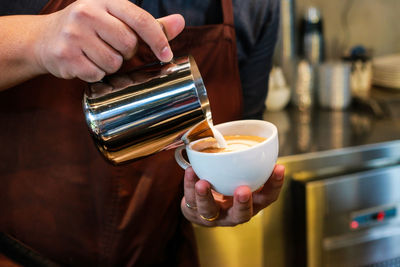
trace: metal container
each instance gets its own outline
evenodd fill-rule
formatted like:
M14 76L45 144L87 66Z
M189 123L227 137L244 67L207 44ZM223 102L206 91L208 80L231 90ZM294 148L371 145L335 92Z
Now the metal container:
M308 110L314 106L315 93L314 86L314 69L310 63L305 60L301 60L297 66L296 76L295 74L296 79L294 87L292 89L291 99L294 105L298 107L300 111L301 110Z
M304 58L313 65L318 64L322 62L324 58L324 48L323 31L322 18L319 9L311 5L306 11L302 20L301 30L302 34L302 54Z
M327 108L334 109L345 109L350 105L351 101L350 74L351 76L351 66L349 63L339 62L328 62L320 65L319 70L319 78L318 97L320 106Z
M295 15L295 0L280 0L281 7L280 12L280 20L278 36L277 44L275 48L274 59L274 64L281 67L286 80L289 86L293 86L294 80L295 68L292 62L296 60L296 49L295 34L296 30Z
M127 73L111 75L106 77L101 81L89 85L88 89L84 92L83 107L85 116L89 130L97 147L107 160L116 165L128 162L148 156L163 150L173 149L182 144L203 137L212 135L209 125L212 121L208 97L199 70L192 56L186 56L167 63L157 63L145 66Z

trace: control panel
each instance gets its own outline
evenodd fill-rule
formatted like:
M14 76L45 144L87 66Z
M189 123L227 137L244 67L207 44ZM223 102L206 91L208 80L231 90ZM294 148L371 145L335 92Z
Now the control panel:
M398 213L398 207L396 206L392 206L390 207L382 207L378 209L376 209L354 213L352 213L350 223L350 228L355 230L364 227L374 224L376 224L386 222L392 219L396 218L396 217Z

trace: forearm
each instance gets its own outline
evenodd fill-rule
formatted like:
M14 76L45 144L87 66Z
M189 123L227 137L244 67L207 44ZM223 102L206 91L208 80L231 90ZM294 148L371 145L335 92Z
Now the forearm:
M6 16L0 17L0 86L0 90L4 90L41 74L45 73L44 69L38 64L36 56L36 49L37 41L41 34L41 31L45 31L46 23L46 16L18 15L20 16Z
M68 79L77 78L89 82L94 82L102 79L105 75L116 72L121 66L124 60L130 59L135 53L139 37L147 43L159 60L166 62L170 61L173 56L167 39L172 39L182 31L184 26L184 20L182 16L176 14L161 18L157 20L144 10L126 0L78 0L58 12L47 15L0 17L0 91L44 73L49 73L59 78ZM164 28L164 33L160 23Z

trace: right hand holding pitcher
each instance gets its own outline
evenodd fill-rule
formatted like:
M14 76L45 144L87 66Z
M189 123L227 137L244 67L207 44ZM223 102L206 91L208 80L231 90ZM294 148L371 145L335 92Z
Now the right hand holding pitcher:
M135 54L139 38L143 39L149 46L160 61L169 62L173 56L168 41L176 37L183 29L185 23L181 15L176 14L161 18L157 20L144 10L128 1L122 0L111 1L101 0L79 0L59 11L45 16L41 16L34 22L42 24L44 31L37 31L38 40L34 50L36 56L33 62L37 63L40 72L53 74L54 76L66 79L77 78L89 82L99 81L107 74L113 73L120 69L124 59L128 60Z

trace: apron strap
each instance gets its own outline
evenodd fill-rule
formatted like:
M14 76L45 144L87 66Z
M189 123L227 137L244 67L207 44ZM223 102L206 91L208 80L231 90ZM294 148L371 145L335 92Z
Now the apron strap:
M222 9L223 15L223 22L224 24L234 26L234 22L233 5L232 0L221 0Z
M76 0L49 0L48 2L43 8L40 13L41 14L49 14L57 11L62 9L66 7L75 1Z

